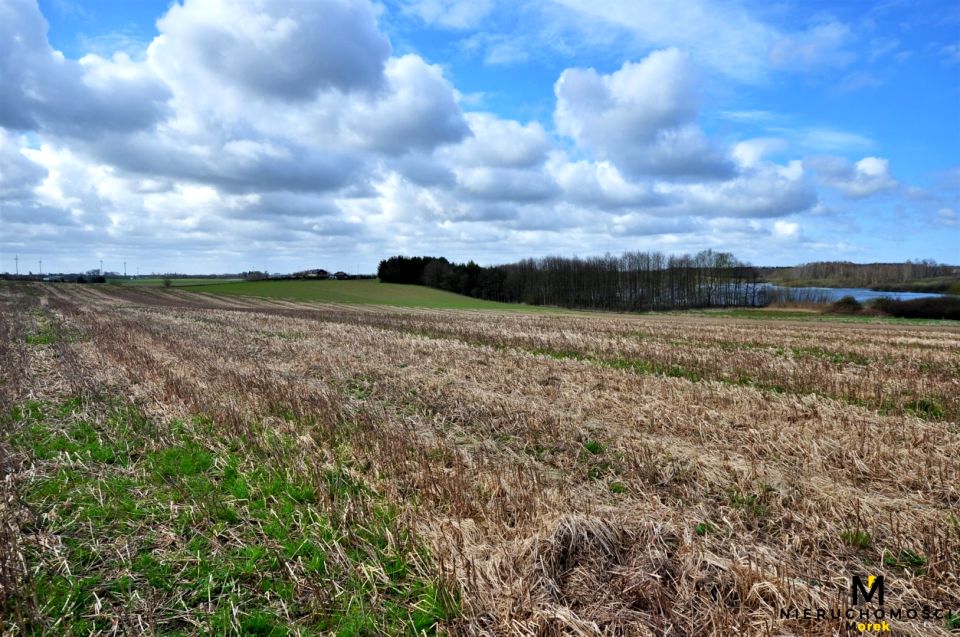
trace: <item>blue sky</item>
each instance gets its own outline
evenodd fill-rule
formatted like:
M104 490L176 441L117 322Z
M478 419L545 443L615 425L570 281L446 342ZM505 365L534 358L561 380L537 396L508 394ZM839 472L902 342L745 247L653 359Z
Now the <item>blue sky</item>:
M63 0L0 0L0 257L0 271L44 258L45 270L128 267L149 271L293 270L308 267L372 270L380 259L395 253L438 254L490 264L546 254L586 255L635 249L680 253L713 248L765 266L819 260L960 262L960 4L934 1L750 3L703 0L501 2L497 0L392 0L384 3L338 0L136 2Z

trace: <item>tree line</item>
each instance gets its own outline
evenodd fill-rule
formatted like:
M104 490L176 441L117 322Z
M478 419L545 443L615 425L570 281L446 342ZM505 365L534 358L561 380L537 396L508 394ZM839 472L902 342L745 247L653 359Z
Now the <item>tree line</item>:
M665 310L728 306L755 306L765 304L767 291L760 281L757 269L738 260L730 253L707 250L693 255L665 255L659 252L627 252L619 256L609 255L585 258L556 256L522 260L516 263L484 267L472 261L463 264L450 262L444 257L415 257L395 256L381 261L377 270L380 281L423 285L487 300L594 310L624 311Z
M770 274L776 281L785 285L818 283L827 286L862 287L867 288L912 282L920 280L941 277L960 278L960 267L950 265L940 264L933 260L908 261L901 263L878 263L860 264L839 261L829 262L814 262L783 269Z

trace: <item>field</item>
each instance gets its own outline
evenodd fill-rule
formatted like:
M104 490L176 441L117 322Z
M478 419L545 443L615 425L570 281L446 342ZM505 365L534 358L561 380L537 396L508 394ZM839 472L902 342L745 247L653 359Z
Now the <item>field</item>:
M240 282L208 286L202 291L217 294L253 296L341 304L369 304L400 307L413 307L447 309L520 311L551 311L546 308L501 303L468 297L422 286L381 283L374 279L354 280L289 280Z
M0 286L0 463L0 602L7 634L521 635L836 635L849 630L828 612L850 604L851 577L884 576L887 609L904 609L889 625L900 635L947 635L960 630L960 599L960 327L954 325L807 322L709 314L636 316L482 311L468 298L463 309L391 307L387 290L380 305L349 305L350 282L319 282L333 290L323 303L295 299L315 282L292 283L273 299L156 288L29 284ZM214 286L254 295L257 283Z
M170 278L170 285L173 287L198 286L204 285L219 284L221 285L225 283L239 281L239 279L221 279L199 278ZM121 285L156 287L163 286L165 282L164 278L156 277L158 278L109 278L109 284Z

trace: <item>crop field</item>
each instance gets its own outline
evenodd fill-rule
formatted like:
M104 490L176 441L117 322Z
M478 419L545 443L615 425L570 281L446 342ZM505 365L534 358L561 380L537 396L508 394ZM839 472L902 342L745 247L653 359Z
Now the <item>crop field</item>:
M860 635L829 612L849 609L852 577L883 576L886 608L904 611L885 620L897 635L950 635L959 628L960 597L960 326L757 320L738 316L536 313L349 304L349 299L249 298L178 289L22 284L0 286L0 607L5 634L516 635Z
M171 287L177 287L215 285L222 285L225 283L236 282L240 279L222 279L200 278L169 278ZM125 285L138 286L157 287L164 286L166 282L164 278L156 277L158 278L110 278L108 282L115 285Z

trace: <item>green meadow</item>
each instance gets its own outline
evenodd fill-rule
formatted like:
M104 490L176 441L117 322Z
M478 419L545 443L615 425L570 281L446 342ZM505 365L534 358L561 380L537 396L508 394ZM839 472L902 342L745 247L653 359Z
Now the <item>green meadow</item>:
M202 285L202 291L208 293L278 298L327 303L364 304L442 309L493 310L545 312L557 311L557 309L496 302L473 298L423 286L383 283L373 279L354 280L292 280L239 282Z

